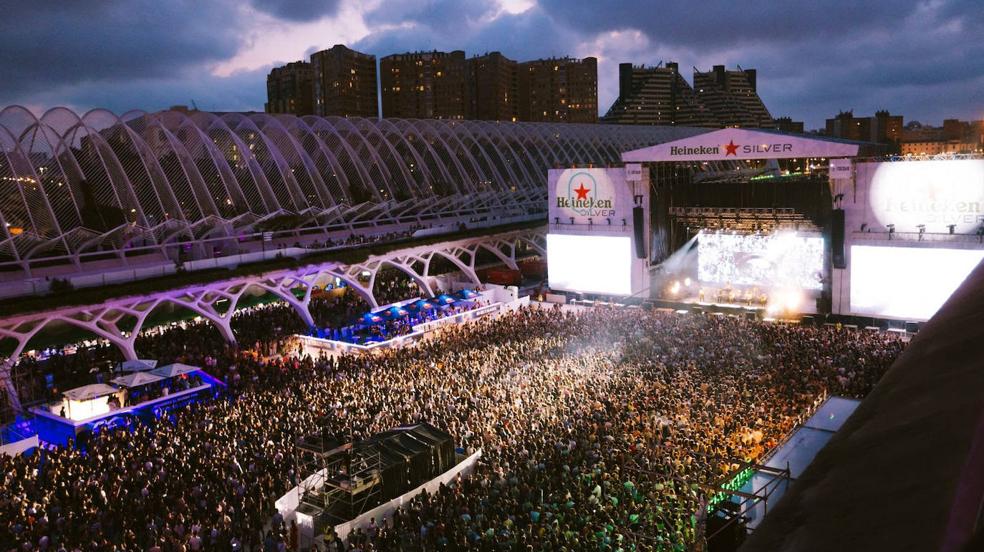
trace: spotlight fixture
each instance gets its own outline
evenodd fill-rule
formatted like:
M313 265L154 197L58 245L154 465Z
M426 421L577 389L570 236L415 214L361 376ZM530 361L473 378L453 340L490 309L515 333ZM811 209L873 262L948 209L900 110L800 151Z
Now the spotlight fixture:
M893 224L887 224L886 227L888 229L889 235L889 240L891 240L895 232L895 225Z
M570 224L573 225L574 223L574 217L569 217L570 219Z
M867 229L868 225L867 223L862 223L860 227L860 231L863 233Z
M589 226L593 226L593 218L590 217L588 218Z
M947 225L949 233L949 234L953 235L955 232L955 224L949 224L951 225Z
M612 222L611 218L606 218L607 224L609 226L611 226Z
M625 218L624 219L623 217L622 222L623 227L625 227L627 226L627 222Z
M560 224L559 219L559 217L555 217L555 224Z

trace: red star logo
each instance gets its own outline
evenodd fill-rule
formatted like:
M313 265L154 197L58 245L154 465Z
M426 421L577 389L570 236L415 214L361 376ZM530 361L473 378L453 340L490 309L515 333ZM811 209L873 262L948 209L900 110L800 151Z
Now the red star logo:
M578 188L573 191L577 193L577 200L587 200L587 195L590 190L584 187L583 183L581 183Z
M726 152L726 156L729 155L737 155L737 151L738 145L734 144L733 140L732 140L728 143L730 144L725 145Z

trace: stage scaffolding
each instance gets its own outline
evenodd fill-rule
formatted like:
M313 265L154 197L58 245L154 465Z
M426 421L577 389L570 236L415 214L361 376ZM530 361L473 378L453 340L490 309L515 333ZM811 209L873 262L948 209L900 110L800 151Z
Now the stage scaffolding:
M300 484L300 510L325 524L343 523L374 507L378 501L373 499L381 492L382 472L380 452L375 447L355 447L350 441L344 443L324 432L305 435L297 439L295 450L297 473L304 477Z
M762 507L762 518L768 513L768 502L776 491L788 488L791 478L790 468L777 468L750 462L743 462L736 471L713 484L709 489L714 493L698 514L698 525L702 532L698 539L698 550L713 552L721 550L737 550L747 533L752 528L749 524L751 510ZM743 491L742 488L751 481L751 489Z

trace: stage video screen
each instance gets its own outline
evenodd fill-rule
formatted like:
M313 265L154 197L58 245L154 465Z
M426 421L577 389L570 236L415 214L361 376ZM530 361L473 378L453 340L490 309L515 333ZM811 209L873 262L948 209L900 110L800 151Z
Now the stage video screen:
M631 281L632 253L631 238L627 236L595 236L547 234L547 251L549 287L558 290L626 296L631 294Z
M850 301L852 313L882 317L921 321L930 319L984 257L984 250L864 246L852 246L850 264Z
M793 232L759 235L707 232L701 232L698 238L698 279L703 282L736 286L752 286L767 288L822 290L822 280L824 255L823 237L801 236Z

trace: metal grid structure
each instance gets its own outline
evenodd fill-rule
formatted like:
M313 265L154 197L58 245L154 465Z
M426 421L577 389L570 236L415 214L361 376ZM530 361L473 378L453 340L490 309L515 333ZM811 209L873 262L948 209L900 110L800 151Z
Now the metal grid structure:
M806 216L791 208L730 208L708 207L669 207L669 214L673 221L686 225L695 233L703 229L745 232L762 232L767 233L782 230L820 232L820 228Z
M132 111L119 116L100 108L80 115L66 108L54 108L37 117L21 105L0 110L0 266L25 268L40 258L79 265L86 255L105 254L254 233L271 224L286 228L332 230L427 222L469 214L476 217L541 216L546 209L546 174L549 167L619 163L621 152L707 132L700 128L470 121L346 118L174 110L151 113Z

